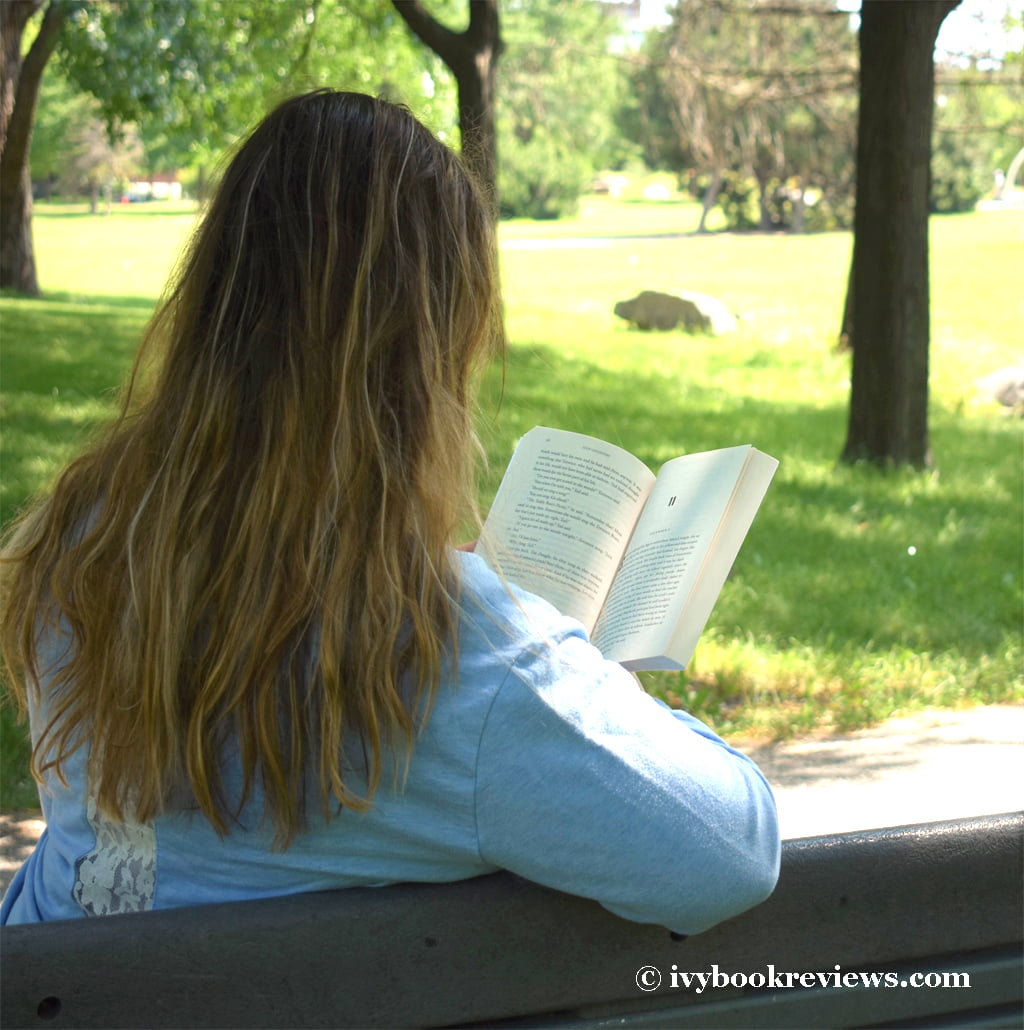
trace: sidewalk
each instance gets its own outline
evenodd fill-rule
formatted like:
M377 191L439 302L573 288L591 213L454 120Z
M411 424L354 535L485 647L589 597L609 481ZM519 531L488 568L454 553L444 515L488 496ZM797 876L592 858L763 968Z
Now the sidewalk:
M1024 704L981 707L960 711L933 711L841 736L822 737L748 749L775 789L783 837L790 838L1024 810Z
M898 720L847 735L800 740L745 749L758 763L775 789L783 837L790 838L1024 810L1024 704L981 707L958 712L938 711ZM0 816L0 896L44 827L36 817Z

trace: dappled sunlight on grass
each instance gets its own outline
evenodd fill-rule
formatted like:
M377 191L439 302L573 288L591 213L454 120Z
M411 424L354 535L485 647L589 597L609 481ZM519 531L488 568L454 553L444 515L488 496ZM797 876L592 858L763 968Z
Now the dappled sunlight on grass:
M1024 424L977 395L974 379L1006 365L1024 362L1018 330L1024 319L1017 256L1024 229L1024 212L933 220L932 435L936 472L888 472L837 464L846 432L850 358L835 349L850 255L850 234L628 238L600 248L502 250L510 349L504 381L497 366L485 372L480 399L480 429L491 467L480 483L480 502L486 510L517 438L538 423L592 434L624 446L654 468L679 454L749 442L781 459L781 466L686 674L644 673L648 687L733 735L781 737L818 729L849 729L925 706L953 707L1023 698L1021 529L1024 524ZM36 220L44 301L1 299L4 441L1 515L5 519L63 466L90 431L113 411L115 393L190 222L181 212L149 217L135 209L104 218L53 214ZM611 312L616 301L658 286L712 293L742 317L737 332L720 337L634 332ZM694 213L683 207L601 204L576 223L502 226L504 240L599 231L624 237L681 224ZM3 740L19 739L3 713ZM4 785L19 779L5 758Z
M1006 317L1021 321L1019 290L998 235L1017 240L1024 222L993 222L974 221L975 255L1002 255L994 264L964 265L956 254L971 226L965 221L933 233L950 247L933 257L944 292L933 319L932 439L936 472L881 471L837 464L846 432L850 357L835 348L849 258L849 236L695 238L624 242L599 250L504 253L511 350L503 406L487 441L495 468L484 491L493 489L516 436L538 422L598 435L628 448L654 468L679 453L750 442L782 459L779 472L711 618L693 665L686 674L644 674L649 686L731 732L784 736L818 727L849 729L915 708L1011 700L1023 697L1021 633L1022 591L1022 425L976 394L976 377L1015 361L1019 342ZM615 301L659 284L713 293L743 315L737 332L718 338L632 331L610 313ZM975 304L974 283L981 280L988 307Z
M0 300L4 342L2 358L3 390L1 395L4 423L3 476L0 482L0 516L5 523L28 496L48 483L75 454L90 432L112 415L117 388L128 367L150 308L137 309L59 301L26 301Z
M682 678L657 673L644 678L669 695L684 697L690 688L679 686L694 677L708 693L704 715L714 723L724 717L714 708L739 689L744 704L725 707L730 727L779 735L813 724L865 724L914 706L1011 699L1020 688L1019 614L1021 609L1019 425L996 414L958 421L955 433L943 441L944 466L938 474L836 465L846 416L837 399L827 408L790 401L789 369L765 367L772 399L759 400L716 385L720 378L690 364L691 385L680 380L680 369L639 358L630 371L618 352L614 370L556 348L534 345L512 347L502 409L488 442L494 468L485 492L493 490L515 438L538 421L600 435L630 449L653 467L679 453L750 441L782 458L781 468L714 612L694 670ZM714 352L707 361L718 367L723 354Z

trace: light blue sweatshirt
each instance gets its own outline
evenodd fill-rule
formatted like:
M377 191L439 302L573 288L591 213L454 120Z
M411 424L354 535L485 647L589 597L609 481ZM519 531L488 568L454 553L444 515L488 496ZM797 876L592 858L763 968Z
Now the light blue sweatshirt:
M309 826L284 853L272 850L273 828L261 819L261 799L254 798L231 833L221 839L197 811L164 814L151 825L113 823L96 814L86 791L84 748L67 763L68 788L51 776L41 794L46 830L4 897L0 923L34 922L407 881L446 882L504 869L555 889L592 898L622 917L691 935L759 903L773 890L778 874L780 843L773 796L758 768L693 717L647 696L621 666L604 660L579 625L531 594L514 596L475 554L459 554L464 594L457 683L447 676L415 746L403 789L394 790L386 774L368 813L345 810L326 822L314 801Z

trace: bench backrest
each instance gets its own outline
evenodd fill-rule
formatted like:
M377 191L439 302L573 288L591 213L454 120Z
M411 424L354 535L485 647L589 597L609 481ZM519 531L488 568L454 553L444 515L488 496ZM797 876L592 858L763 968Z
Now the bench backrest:
M398 885L4 929L1 933L3 1027L313 1027L440 1026L532 1017L542 1025L836 1027L944 1017L980 1025L1020 1025L1022 994L1022 813L1007 815L786 841L779 887L766 904L698 936L679 940L663 928L623 922L592 902L548 890L503 873L447 885ZM971 986L886 987L886 972L901 981L966 972ZM826 973L823 987L786 987L782 973ZM717 984L683 986L682 973L715 973ZM879 986L853 986L841 976L875 972Z

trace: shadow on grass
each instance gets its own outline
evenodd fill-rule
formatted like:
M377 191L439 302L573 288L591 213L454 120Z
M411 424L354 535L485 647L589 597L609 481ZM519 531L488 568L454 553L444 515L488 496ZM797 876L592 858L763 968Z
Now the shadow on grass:
M158 301L156 297L140 295L126 295L76 294L69 291L46 291L41 299L42 302L50 302L58 304L81 305L90 308L107 308L144 309L148 316L154 309Z
M0 301L0 318L3 324L4 345L2 354L3 388L8 397L77 395L81 397L100 398L118 386L129 368L148 317L149 310L121 307L105 308L97 305L46 301L11 303Z
M37 311L48 305L59 305L80 307L87 310L109 308L145 310L147 314L151 313L157 302L157 298L140 295L102 295L93 293L79 294L69 291L44 291L40 298L30 298L6 289L0 291L0 303L4 304L4 322L6 330L9 314L18 307Z
M782 648L797 643L841 651L860 648L959 653L970 658L999 653L1018 626L1021 609L1020 542L1020 435L1004 420L958 419L940 412L934 416L941 465L940 474L844 466L838 463L846 426L846 409L838 405L782 404L735 396L711 383L687 381L684 366L678 376L622 374L592 363L565 360L551 347L527 345L511 349L500 414L487 443L493 467L487 489L493 491L516 438L537 423L586 432L620 444L654 469L674 455L749 442L781 459L780 468L713 618L718 633L743 639L751 635Z
M130 365L150 308L101 305L49 299L38 301L0 301L4 345L0 357L5 415L0 517L5 521L66 461L96 425L113 414L116 392Z
M3 344L0 354L4 414L3 475L0 484L0 518L4 525L45 482L71 458L93 428L113 414L115 393L129 367L143 328L155 303L152 297L79 297L69 294L48 294L40 300L0 297ZM0 705L0 809L6 811L36 806L35 784L27 773L29 751L25 732L10 704Z
M25 727L18 720L14 707L4 702L0 707L0 811L5 813L20 810L30 810L38 807L38 796L35 783L29 772L30 750Z

